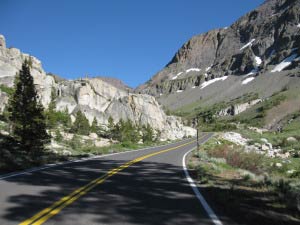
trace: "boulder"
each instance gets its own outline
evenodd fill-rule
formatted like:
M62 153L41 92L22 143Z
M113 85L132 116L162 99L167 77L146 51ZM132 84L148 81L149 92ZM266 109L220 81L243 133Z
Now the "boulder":
M0 134L6 136L10 135L8 134L10 133L4 130L0 130Z
M100 138L102 139L98 140L94 140L96 141L94 143L96 147L103 147L111 145L111 143L109 139Z
M297 142L297 139L294 137L288 137L286 140L289 142Z
M267 139L265 138L262 138L260 139L261 141L262 142L266 144L269 143Z
M234 143L240 145L245 146L249 140L245 138L243 138L241 134L233 132L227 132L223 134L222 133L222 138L226 140Z
M262 152L263 151L267 151L270 150L269 146L265 144L262 144L261 147Z
M73 133L60 132L63 138L63 140L68 141L73 139L74 135Z
M249 130L252 130L260 134L264 134L263 133L268 131L269 130L255 127L248 127Z
M71 151L67 150L63 150L62 153L62 155L67 156L68 156L72 155Z
M91 139L97 139L98 137L99 136L95 133L90 133L89 136Z
M258 148L262 147L261 146L261 144L259 143L254 143L254 146Z

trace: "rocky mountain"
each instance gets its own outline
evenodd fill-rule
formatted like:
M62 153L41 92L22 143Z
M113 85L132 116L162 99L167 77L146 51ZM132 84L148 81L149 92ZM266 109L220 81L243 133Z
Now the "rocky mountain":
M129 92L133 92L133 89L131 88L122 81L118 79L110 77L100 76L95 77L99 79L100 79L106 82L107 83L108 83L119 89L124 90Z
M248 13L239 19L229 27L217 29L193 37L181 47L170 62L147 82L136 89L136 93L146 93L158 97L160 102L169 108L174 110L199 101L203 104L211 104L240 96L246 93L255 92L263 98L268 96L286 86L300 85L300 72L299 68L300 62L300 0L268 0L256 9Z
M105 125L108 124L108 118L112 117L116 123L121 119L126 120L130 120L137 124L145 125L148 124L153 128L160 131L162 139L175 139L195 135L195 130L182 124L180 118L166 115L154 97L144 94L135 94L130 92L127 86L120 82L114 79L104 78L90 78L74 80L68 80L60 79L52 74L48 74L43 70L41 62L37 58L28 55L15 48L6 48L5 39L1 34L0 39L0 83L1 87L11 87L13 86L15 75L20 70L23 60L30 58L32 63L31 70L42 105L47 108L51 100L51 94L54 90L57 96L55 100L57 109L63 111L67 109L74 121L74 116L78 110L82 111L88 119L91 124L95 117L99 124ZM8 94L1 88L0 91L0 110L3 111L8 99Z
M16 75L20 69L24 60L30 58L32 63L31 68L31 73L34 78L34 81L36 85L37 90L40 95L40 99L43 105L46 106L50 103L51 99L51 90L54 85L55 87L55 81L53 77L46 74L42 67L41 61L36 58L25 53L22 53L19 49L15 48L6 48L6 44L4 36L0 34L0 84L10 87L13 87L14 81ZM0 103L3 107L4 100L8 97L3 93L2 93L3 97L0 101Z

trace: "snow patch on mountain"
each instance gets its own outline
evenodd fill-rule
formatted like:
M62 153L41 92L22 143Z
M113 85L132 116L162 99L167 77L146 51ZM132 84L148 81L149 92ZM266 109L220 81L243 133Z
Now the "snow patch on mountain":
M255 61L257 65L260 65L262 62L261 58L257 56L255 56Z
M246 79L242 81L242 85L243 85L247 84L255 79L255 77L248 77L250 78L246 78Z
M207 72L211 69L211 65L210 67L208 67L204 70Z
M201 90L202 89L218 81L223 81L227 79L229 77L227 76L222 76L224 77L217 78L207 81L203 82L200 86Z
M191 69L187 69L186 72L187 73L192 72L190 71L194 71L198 72L202 70L198 68L189 68Z
M254 39L251 40L251 41L246 44L242 47L239 49L242 50L248 47L248 46L252 46L253 42L256 40Z
M184 72L179 72L177 75L172 78L172 80L174 80L178 78L178 76L179 76Z
M277 64L271 72L273 73L274 72L281 72L284 68L288 67L297 56L297 54L292 54L292 55L283 60L281 63Z

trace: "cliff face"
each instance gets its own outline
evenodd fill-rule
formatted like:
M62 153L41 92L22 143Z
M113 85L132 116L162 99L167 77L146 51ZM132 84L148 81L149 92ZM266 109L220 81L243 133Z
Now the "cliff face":
M20 69L24 60L30 58L32 62L31 70L41 102L47 108L51 99L51 92L55 91L57 96L56 100L57 109L62 111L67 109L72 116L80 109L88 119L91 124L95 117L99 124L107 125L110 115L116 123L121 119L126 120L130 120L137 124L145 125L148 124L155 129L161 131L161 139L174 139L181 138L185 136L195 136L195 130L191 128L183 126L180 118L174 117L166 116L163 110L154 97L144 94L138 94L130 93L130 89L121 83L114 79L100 78L73 80L54 79L55 76L47 75L43 69L40 61L34 57L23 53L19 49L13 48L6 48L4 36L0 36L0 84L10 87L13 86L15 76ZM0 113L7 103L8 98L6 93L0 91Z
M73 81L67 81L58 85L57 92L58 96L56 101L57 105L57 110L65 110L66 108L74 115L79 109L84 113L91 123L94 117L100 123L106 125L110 116L117 122L121 119L126 120L130 120L137 124L141 124L143 125L150 124L153 128L162 132L162 139L176 139L191 135L191 136L195 135L195 130L184 126L179 118L168 116L166 116L160 105L158 103L153 96L142 94L137 94L129 93L126 91L118 89L98 78Z
M201 87L201 84L219 77L231 75L238 76L248 75L253 77L259 75L263 75L267 73L277 73L284 70L299 69L300 43L300 1L296 0L268 0L258 8L248 13L229 27L213 30L206 33L193 37L181 47L170 62L147 82L136 89L136 92L150 94L156 96L170 94L193 88ZM278 65L285 62L289 62L282 66Z
M5 39L3 35L0 35L0 83L9 87L13 86L15 76L21 68L23 61L30 58L32 62L31 73L34 78L34 82L36 85L38 92L40 96L40 99L43 105L46 106L50 103L51 97L51 90L54 85L55 87L55 82L53 77L47 75L43 69L40 61L36 58L28 54L22 53L19 49L15 48L6 48Z

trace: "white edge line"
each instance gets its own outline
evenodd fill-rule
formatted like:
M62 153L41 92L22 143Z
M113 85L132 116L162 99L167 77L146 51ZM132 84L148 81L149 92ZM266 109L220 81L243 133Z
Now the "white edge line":
M203 196L200 192L195 182L191 177L186 166L186 158L188 154L194 150L195 150L195 147L184 154L182 161L182 164L183 168L186 178L194 192L196 196L212 221L215 225L223 225L222 223L207 202Z
M147 147L140 149L135 150L131 150L120 152L108 154L101 155L95 156L90 157L82 159L78 159L65 162L58 163L52 164L54 163L43 165L45 166L37 167L29 169L19 172L14 172L2 175L0 175L0 181L4 179L18 176L23 175L27 175L33 172L44 170L50 168L61 166L73 163L83 162L84 161L96 159L106 157L115 155L128 153L140 151L149 150L155 148L163 147L169 145L183 142L188 139L184 139L184 140L178 142L155 146L151 147Z

